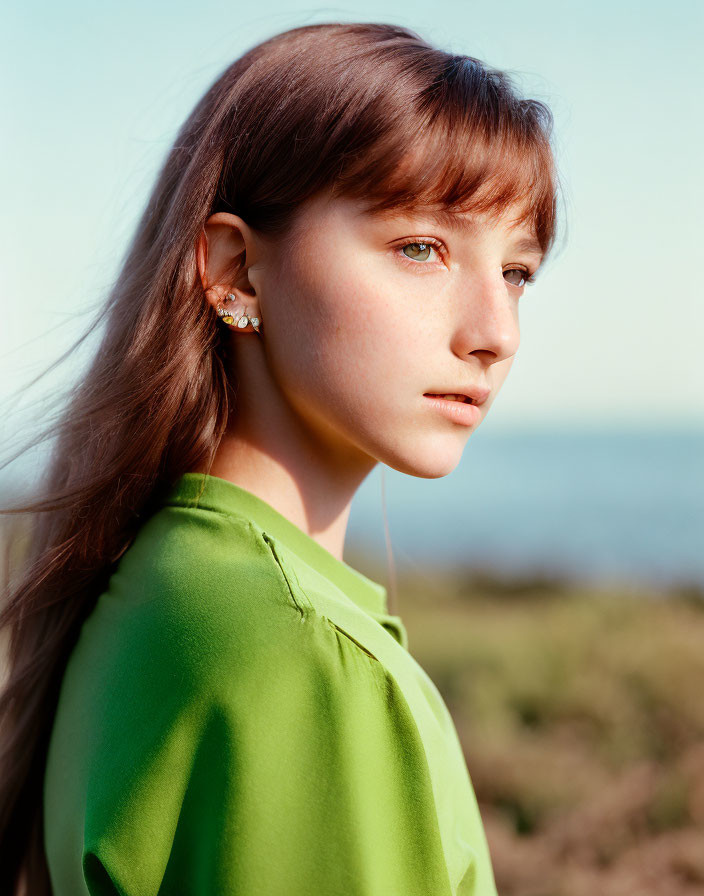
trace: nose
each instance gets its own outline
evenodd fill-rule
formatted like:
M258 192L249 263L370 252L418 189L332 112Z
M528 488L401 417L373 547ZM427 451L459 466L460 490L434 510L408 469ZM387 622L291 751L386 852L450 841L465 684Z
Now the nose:
M468 290L465 284L458 301L458 317L453 339L453 350L459 357L466 359L468 355L488 355L487 363L493 363L507 359L516 354L520 341L520 335L518 315L519 292L508 283L503 276L503 272L499 271L498 275L490 273L480 279L475 277Z

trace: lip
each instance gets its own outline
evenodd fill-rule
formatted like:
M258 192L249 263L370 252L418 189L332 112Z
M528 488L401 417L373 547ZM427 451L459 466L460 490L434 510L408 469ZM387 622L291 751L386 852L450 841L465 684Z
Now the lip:
M436 395L454 394L463 395L472 399L472 403L476 406L482 405L490 395L491 389L486 387L471 386L465 387L455 387L431 390L433 392L423 393L427 396L431 394Z
M424 396L433 408L442 413L452 421L461 425L470 426L476 425L481 420L481 414L478 405L460 401L440 398L425 394ZM465 394L463 393L453 393L447 392L446 394Z

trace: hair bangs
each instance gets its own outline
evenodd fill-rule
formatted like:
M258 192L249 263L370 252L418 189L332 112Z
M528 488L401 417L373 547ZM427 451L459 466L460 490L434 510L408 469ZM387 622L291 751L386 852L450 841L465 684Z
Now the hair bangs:
M534 233L546 255L555 239L557 213L556 200L557 180L550 140L553 122L549 108L539 101L518 99L509 88L505 74L488 71L469 57L449 57L460 62L444 66L442 73L410 98L405 91L397 91L398 108L388 118L388 130L347 166L335 183L335 193L361 199L369 213L381 215L397 211L439 210L496 220L511 212L512 227L524 226Z

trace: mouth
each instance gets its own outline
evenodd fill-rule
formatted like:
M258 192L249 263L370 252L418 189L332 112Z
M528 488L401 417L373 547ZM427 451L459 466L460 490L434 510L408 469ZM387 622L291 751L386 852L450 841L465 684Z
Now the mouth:
M464 426L476 426L480 422L482 414L479 406L482 402L473 400L471 396L460 393L424 393L424 397L429 399L427 407L435 413L442 415L454 423Z
M424 393L425 396L444 399L449 400L453 400L471 404L477 403L470 397L466 395L460 394L446 394Z
M491 392L491 387L487 384L474 383L469 385L462 384L462 392L450 392L447 388L444 392L438 393L423 393L428 397L452 400L479 406L483 405L489 397Z

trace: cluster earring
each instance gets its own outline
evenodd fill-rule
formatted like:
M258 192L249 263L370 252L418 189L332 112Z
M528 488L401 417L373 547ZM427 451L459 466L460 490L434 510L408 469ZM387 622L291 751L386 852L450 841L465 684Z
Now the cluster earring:
M243 329L251 324L255 331L260 333L260 319L256 316L251 316L247 314L246 306L239 304L227 309L220 305L217 306L217 314L225 324ZM224 300L225 304L236 302L236 296L230 292Z

